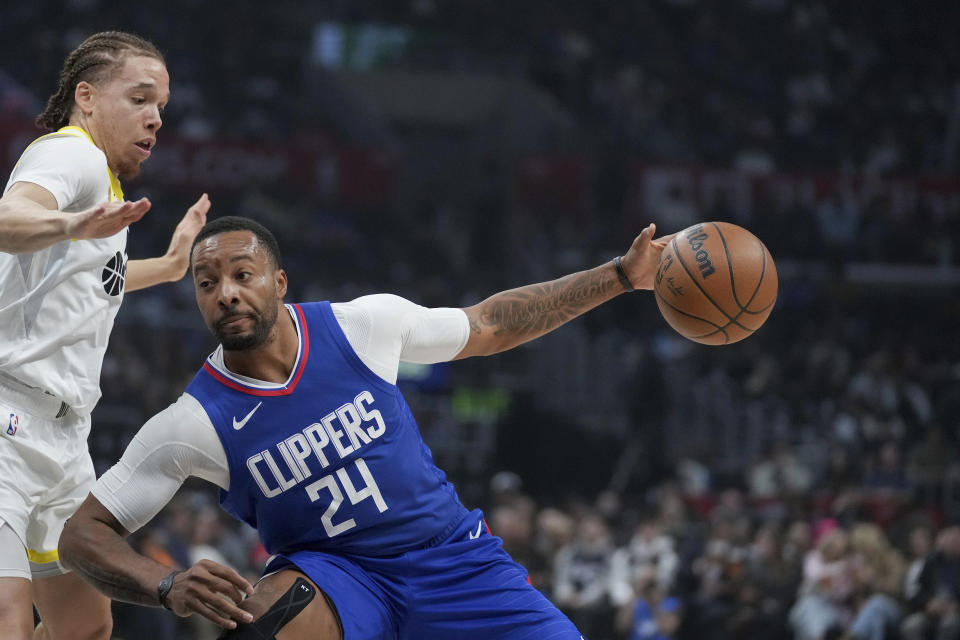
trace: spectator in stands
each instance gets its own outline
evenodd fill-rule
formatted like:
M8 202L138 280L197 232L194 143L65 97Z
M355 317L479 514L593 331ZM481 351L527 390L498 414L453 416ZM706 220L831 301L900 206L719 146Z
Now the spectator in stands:
M543 555L534 545L533 514L523 503L507 502L495 507L490 511L488 522L492 532L503 540L503 548L521 565L527 570L531 584L538 589L545 590L549 588L550 573L549 566L552 559Z
M614 550L610 531L605 521L595 514L589 512L582 516L577 524L577 533L573 543L560 551L555 558L553 601L587 637L601 635L612 625L613 613L608 594L611 556Z
M635 587L642 574L652 570L656 579L656 585L661 592L669 593L672 589L678 568L679 559L675 549L674 540L663 532L662 528L655 517L646 517L639 522L626 546L618 549L612 554L610 576L610 595L614 606L621 607L632 601L635 595Z
M646 564L636 574L630 590L636 594L630 600L620 605L617 611L616 630L622 634L627 634L627 640L669 640L674 639L681 625L682 608L678 598L667 595L668 590L663 588L659 581L657 568L651 564Z
M822 638L828 631L845 625L850 615L848 601L852 588L850 569L849 536L843 529L836 527L823 534L815 549L808 553L804 565L804 573L798 599L789 613L789 622L796 640L816 640Z
M929 636L939 640L955 640L960 637L960 559L960 524L951 524L940 531L937 537L935 551L926 558L918 579L919 591L909 602L911 613L903 622L901 633L904 640L926 640Z
M726 632L730 640L779 640L787 635L786 614L799 586L799 572L794 572L783 556L775 526L767 525L757 529L748 553L741 580L738 585L735 608L726 625Z
M902 592L903 597L907 602L911 602L920 595L921 587L919 578L929 555L932 551L935 528L925 523L919 523L910 528L907 541L908 551L908 564L905 571Z
M847 629L848 636L857 640L888 640L896 637L902 615L898 600L900 595L904 572L904 562L899 552L891 546L881 529L873 523L861 523L852 528L850 535L851 553L851 575L853 586L853 598L852 603L854 618Z

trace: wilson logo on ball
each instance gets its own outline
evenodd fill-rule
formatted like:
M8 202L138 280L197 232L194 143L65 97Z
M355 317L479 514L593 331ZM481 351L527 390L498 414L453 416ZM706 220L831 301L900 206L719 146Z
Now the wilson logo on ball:
M124 255L118 251L110 259L105 266L102 272L102 284L105 291L108 295L115 296L119 295L124 289L126 266L126 260Z
M702 224L696 226L690 230L687 240L694 255L696 261L702 277L705 279L716 272L708 251L704 248L704 244L709 237Z

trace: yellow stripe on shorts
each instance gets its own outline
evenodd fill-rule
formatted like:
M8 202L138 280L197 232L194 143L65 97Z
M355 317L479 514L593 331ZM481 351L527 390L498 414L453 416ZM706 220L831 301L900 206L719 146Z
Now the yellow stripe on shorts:
M57 562L59 558L58 551L54 550L46 552L39 552L31 549L27 549L28 560L36 564L44 564L53 562Z

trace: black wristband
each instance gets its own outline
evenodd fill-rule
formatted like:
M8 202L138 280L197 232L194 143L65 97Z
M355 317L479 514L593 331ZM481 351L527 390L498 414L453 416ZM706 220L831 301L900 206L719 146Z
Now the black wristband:
M613 263L618 277L626 292L634 291L634 288L630 282L623 268L621 261L621 257L618 256L613 259Z
M173 586L175 576L183 571L179 570L174 570L169 574L158 584L157 591L159 603L165 608L169 610L170 608L167 604L166 599Z

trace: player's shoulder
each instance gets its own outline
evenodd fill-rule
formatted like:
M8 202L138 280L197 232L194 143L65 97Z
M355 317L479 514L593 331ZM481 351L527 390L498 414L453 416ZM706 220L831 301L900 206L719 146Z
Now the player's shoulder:
M78 185L95 184L106 179L107 163L106 157L102 151L88 140L77 136L60 133L52 133L37 139L24 150L14 170L13 178L30 179L43 185L52 176L60 176L70 184Z
M331 307L335 314L340 313L368 313L372 311L388 311L393 312L405 310L412 310L424 308L419 305L407 299L395 294L385 293L378 293L365 295L346 302L331 303Z
M169 428L171 433L188 432L202 425L213 425L201 401L197 397L185 391L171 404L154 417L165 424L165 428Z
M59 132L55 132L39 137L29 144L22 154L24 158L34 156L52 156L68 161L74 159L90 161L99 161L106 162L105 154L94 144L85 138L75 135Z

